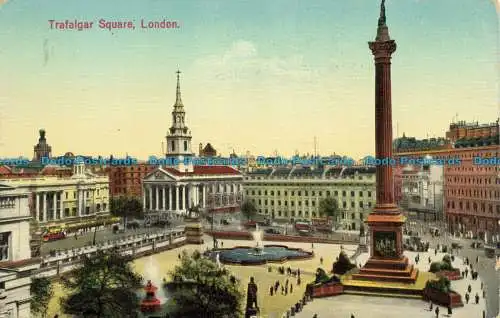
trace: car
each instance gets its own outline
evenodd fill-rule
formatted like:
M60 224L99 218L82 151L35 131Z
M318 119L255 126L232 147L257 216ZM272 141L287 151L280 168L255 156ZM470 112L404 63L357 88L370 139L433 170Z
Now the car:
M265 230L265 233L269 234L273 234L278 235L276 234L281 234L279 230L273 228L269 228Z

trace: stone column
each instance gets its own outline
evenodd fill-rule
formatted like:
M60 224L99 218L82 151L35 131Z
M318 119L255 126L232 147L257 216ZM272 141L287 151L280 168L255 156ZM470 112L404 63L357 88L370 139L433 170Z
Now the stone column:
M179 206L179 210L181 211L185 209L185 203L184 201L185 197L184 195L185 187L186 186L183 185L179 186L179 201L180 205Z
M162 200L163 204L162 205L162 210L167 210L166 205L166 187L167 186L163 185L162 190Z
M172 199L172 195L173 187L171 186L168 187L169 201L169 209L171 212L173 208Z
M152 195L153 193L153 189L151 185L148 186L149 202L149 210L153 210L153 199Z
M206 185L204 185L206 184L202 185L202 207L204 208L206 205Z
M81 197L81 190L77 190L77 213L79 217L82 215L81 206L82 208Z
M157 184L155 187L155 210L159 210L159 187Z
M44 192L43 195L43 221L46 222L47 220L47 198L46 194L48 193Z
M146 195L147 197L146 187L147 186L143 185L143 189L142 193L143 199L143 209L145 212L146 208Z
M395 52L396 48L396 44L394 40L390 40L386 25L379 26L376 40L368 43L375 60L375 129L376 157L381 159L388 158L392 159L392 117L391 84L391 54ZM399 213L394 198L394 181L392 177L392 165L378 165L376 171L376 189L377 203L374 212L381 213Z
M174 194L175 198L175 209L176 211L180 211L179 202L179 194L180 186L176 185L174 189L175 195Z
M53 192L53 220L56 220L57 218L57 192Z
M36 221L39 222L40 216L40 198L39 193L35 193L36 203Z
M60 198L59 203L60 215L61 219L65 218L64 211L63 203L63 199L64 191L60 191L59 194Z

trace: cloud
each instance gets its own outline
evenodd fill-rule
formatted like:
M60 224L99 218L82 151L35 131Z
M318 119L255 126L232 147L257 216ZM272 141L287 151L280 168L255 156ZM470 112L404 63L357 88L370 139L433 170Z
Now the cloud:
M194 64L195 74L208 78L212 77L214 81L247 82L277 81L282 83L283 79L290 83L298 81L311 81L318 78L317 73L313 68L305 63L304 58L299 55L284 57L279 57L275 56L267 57L260 55L257 47L250 41L240 40L233 43L223 54L218 56L214 55L199 59Z

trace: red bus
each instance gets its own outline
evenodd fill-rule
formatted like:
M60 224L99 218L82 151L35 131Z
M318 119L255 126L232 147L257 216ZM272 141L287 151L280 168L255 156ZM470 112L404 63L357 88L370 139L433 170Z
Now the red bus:
M66 238L66 231L61 227L52 227L48 229L42 234L42 240L45 242L63 239Z

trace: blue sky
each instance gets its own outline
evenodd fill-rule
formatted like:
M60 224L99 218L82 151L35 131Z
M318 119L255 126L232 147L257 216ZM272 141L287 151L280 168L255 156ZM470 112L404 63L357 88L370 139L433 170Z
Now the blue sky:
M8 0L0 9L0 82L3 88L0 95L0 117L1 153L7 155L30 155L39 128L47 129L47 137L56 154L68 151L89 154L127 153L142 157L158 154L171 121L170 114L175 97L175 69L182 69L182 89L188 125L192 129L194 150L199 143L211 142L217 150L267 154L276 150L286 155L295 151L312 152L315 135L322 153L343 153L356 157L374 152L374 78L373 59L366 43L375 37L380 2L374 0L280 1L172 1L93 1L60 1ZM496 121L499 109L497 85L498 28L496 11L492 1L480 0L428 0L387 0L387 25L399 47L392 58L394 132L418 137L441 136L457 112L460 120ZM109 31L96 28L82 31L50 30L48 20L66 20L97 21L101 18L114 21L134 19L137 29ZM139 20L164 20L179 21L181 28L169 30L140 30Z

